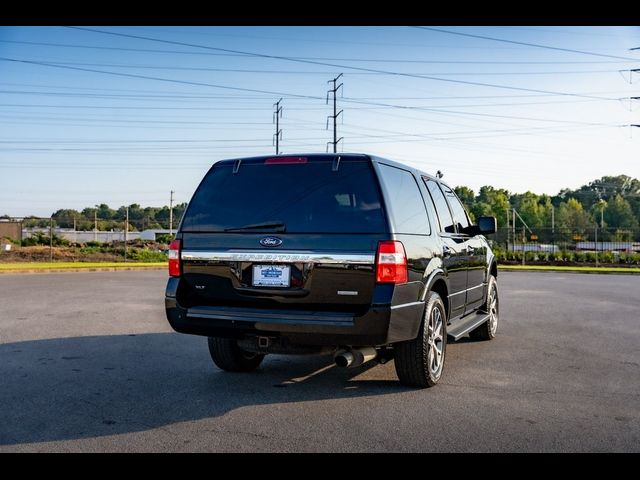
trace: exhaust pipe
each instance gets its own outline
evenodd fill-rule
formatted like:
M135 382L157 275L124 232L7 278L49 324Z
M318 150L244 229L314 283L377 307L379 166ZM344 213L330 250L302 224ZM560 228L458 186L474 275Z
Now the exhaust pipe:
M347 350L341 350L336 353L334 357L334 360L337 366L349 368L353 368L359 366L368 361L375 359L377 355L376 349L372 347L364 347L360 348L354 348Z

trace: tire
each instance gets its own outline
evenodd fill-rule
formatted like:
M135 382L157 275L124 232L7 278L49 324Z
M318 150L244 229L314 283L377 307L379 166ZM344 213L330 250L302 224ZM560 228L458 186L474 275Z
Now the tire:
M251 372L258 368L264 358L264 354L253 353L242 350L237 344L236 340L216 337L208 337L208 345L210 354L213 361L216 366L223 370L231 372Z
M408 386L424 388L435 386L442 376L445 358L447 337L446 330L447 319L444 304L440 296L435 292L430 292L425 307L425 311L417 337L412 340L398 343L395 347L395 367L397 375L401 383Z
M470 337L475 340L490 340L495 338L499 321L499 299L496 278L491 274L489 278L487 299L481 310L490 314L490 316L488 320L474 330L470 332Z

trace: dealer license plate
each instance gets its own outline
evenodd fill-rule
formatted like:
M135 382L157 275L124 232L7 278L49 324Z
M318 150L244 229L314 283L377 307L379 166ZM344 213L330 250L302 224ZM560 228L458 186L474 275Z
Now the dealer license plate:
M290 265L253 265L253 286L284 287L290 287Z

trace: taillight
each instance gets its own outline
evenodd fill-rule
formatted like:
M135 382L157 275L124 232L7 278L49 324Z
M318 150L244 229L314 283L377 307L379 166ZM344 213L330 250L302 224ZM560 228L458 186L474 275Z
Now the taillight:
M181 261L180 257L181 249L181 240L177 239L171 242L169 246L168 264L169 268L169 276L174 277L181 277Z
M390 283L397 284L408 282L407 261L404 245L398 241L380 241L378 244L376 263L377 267L376 276L376 283Z
M275 157L269 158L264 161L264 164L268 165L277 164L307 164L307 157L288 157L282 156L284 157Z

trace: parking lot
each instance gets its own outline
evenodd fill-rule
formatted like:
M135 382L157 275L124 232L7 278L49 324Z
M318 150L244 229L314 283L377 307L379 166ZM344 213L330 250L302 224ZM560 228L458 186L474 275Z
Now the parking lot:
M640 451L640 276L501 272L498 277L501 300L501 322L496 339L490 342L461 341L449 344L443 379L434 389L419 390L402 387L397 381L393 364L370 363L350 371L334 367L331 357L268 356L258 373L230 375L215 368L210 360L205 338L173 334L164 316L163 294L166 277L165 271L0 275L0 452L15 451L457 451Z

